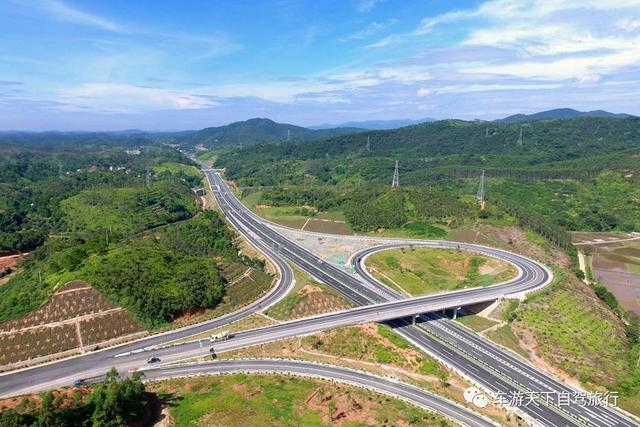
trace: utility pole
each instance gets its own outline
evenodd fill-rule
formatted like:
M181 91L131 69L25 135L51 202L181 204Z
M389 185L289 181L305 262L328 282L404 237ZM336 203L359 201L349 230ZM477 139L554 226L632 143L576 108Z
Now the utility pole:
M146 187L149 188L150 188L150 174L149 167L147 164L146 171Z
M477 199L481 206L481 209L484 209L485 202L484 197L485 190L484 187L485 172L483 169L481 173L480 181L477 193Z
M395 164L395 168L391 187L394 188L399 188L399 174L398 161L396 160Z

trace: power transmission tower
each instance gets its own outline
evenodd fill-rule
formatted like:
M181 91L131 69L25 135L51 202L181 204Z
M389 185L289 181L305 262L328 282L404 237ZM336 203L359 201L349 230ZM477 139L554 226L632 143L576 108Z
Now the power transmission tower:
M391 187L394 188L398 188L399 186L399 176L398 161L396 160L395 164L395 168L393 178Z
M485 137L486 139L489 135L489 130L487 126L485 133Z
M518 140L518 145L521 146L523 145L523 128L521 125L520 132Z
M483 169L481 173L480 181L477 193L477 199L480 204L482 209L484 209L485 200L484 199L485 188L484 187L485 172Z
M367 152L370 152L371 151L370 140L370 136L367 136L367 140L366 147Z
M59 177L62 177L64 175L63 170L63 166L61 161L58 162L58 167Z
M290 129L288 129L287 132L287 141L290 141Z
M146 187L149 188L150 188L150 175L149 166L147 166L146 169Z

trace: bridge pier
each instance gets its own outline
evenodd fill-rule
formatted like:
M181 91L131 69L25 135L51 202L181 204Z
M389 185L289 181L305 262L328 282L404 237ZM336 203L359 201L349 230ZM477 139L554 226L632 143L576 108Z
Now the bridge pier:
M419 316L417 315L412 315L412 324L415 325L416 325L416 318Z

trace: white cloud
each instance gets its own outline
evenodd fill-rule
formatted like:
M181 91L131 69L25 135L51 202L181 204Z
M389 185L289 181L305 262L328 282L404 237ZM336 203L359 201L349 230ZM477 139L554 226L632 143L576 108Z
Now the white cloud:
M381 32L390 26L398 22L398 19L390 19L383 22L372 22L363 29L352 34L344 38L340 39L340 41L357 40L362 40L370 37Z
M581 86L588 86L593 85L597 83L601 80L601 76L596 74L585 74L580 76L579 76L577 80L577 84Z
M385 1L386 0L357 0L355 6L358 11L363 12L370 12L376 5Z
M430 89L426 88L419 88L416 93L417 93L417 96L421 97L425 97L430 95L432 92Z
M98 28L113 32L120 32L124 31L122 26L112 21L70 6L59 0L41 0L37 3L50 14L53 18L61 21L74 23Z
M595 85L607 74L640 63L640 0L623 0L612 2L604 2L597 0L489 0L473 9L456 10L423 19L415 29L409 32L388 35L370 44L368 48L382 48L401 43L419 43L435 31L453 31L461 41L441 49L455 56L456 50L468 47L479 53L482 49L499 49L499 56L494 56L497 52L489 52L488 57L469 63L450 61L432 64L432 69L439 69L442 74L458 74L465 80L471 80L482 74L486 78L502 78L506 76L524 79L567 80L582 85ZM465 31L460 38L460 28Z
M133 113L151 110L172 109L195 109L212 107L218 104L206 97L194 95L187 91L170 90L125 84L105 83L87 83L77 86L60 90L60 97L67 105L66 109L89 109L107 112Z
M563 86L560 84L531 83L523 84L504 84L497 83L493 84L469 84L449 85L440 87L433 91L437 94L464 93L484 92L503 91L530 90L534 90L557 89Z

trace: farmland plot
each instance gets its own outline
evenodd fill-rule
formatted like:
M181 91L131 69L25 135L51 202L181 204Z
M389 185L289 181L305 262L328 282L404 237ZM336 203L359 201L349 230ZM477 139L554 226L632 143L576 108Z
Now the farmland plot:
M73 350L82 351L88 346L93 346L117 338L144 331L144 326L125 311L108 300L84 281L72 281L64 285L53 294L50 300L38 309L21 318L5 322L0 325L0 367L13 368L38 358L54 357Z

